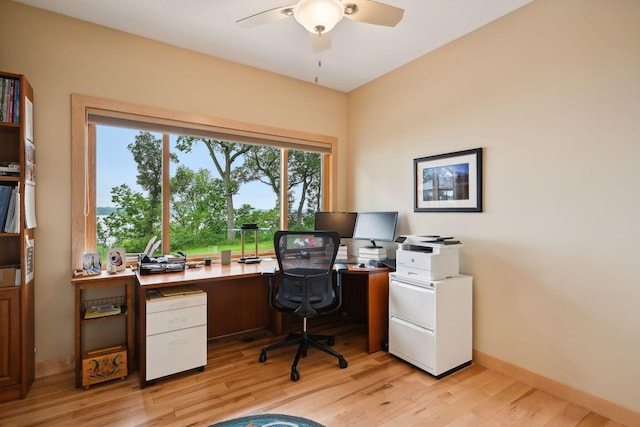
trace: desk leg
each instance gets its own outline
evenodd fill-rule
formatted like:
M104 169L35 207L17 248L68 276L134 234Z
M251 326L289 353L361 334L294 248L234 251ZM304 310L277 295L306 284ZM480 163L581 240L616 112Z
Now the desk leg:
M368 278L368 353L372 353L382 349L382 343L387 341L388 337L388 317L389 285L388 272L369 272Z
M137 366L138 370L140 388L146 388L146 290L139 285L136 279L136 307L137 305L136 314L136 326L137 330L136 335L138 345L136 353L138 360Z

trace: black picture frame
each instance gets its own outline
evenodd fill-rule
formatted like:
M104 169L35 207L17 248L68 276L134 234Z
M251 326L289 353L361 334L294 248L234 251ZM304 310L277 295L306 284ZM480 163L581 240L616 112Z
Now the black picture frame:
M482 178L482 148L461 151L418 158L414 159L414 212L482 212L482 195L483 191Z

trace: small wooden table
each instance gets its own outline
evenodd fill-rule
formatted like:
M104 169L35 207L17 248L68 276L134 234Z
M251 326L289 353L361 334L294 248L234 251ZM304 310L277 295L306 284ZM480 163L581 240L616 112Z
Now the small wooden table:
M82 363L84 347L83 344L83 326L93 322L98 322L109 321L115 318L126 317L126 344L128 372L132 371L135 365L134 316L133 290L136 276L134 271L128 268L123 272L114 274L110 274L103 271L100 275L86 276L79 276L71 278L71 283L75 288L75 355L76 387L82 387ZM90 319L83 318L83 291L92 288L112 287L113 286L123 286L125 295L123 296L126 304L126 308L125 312L120 314Z

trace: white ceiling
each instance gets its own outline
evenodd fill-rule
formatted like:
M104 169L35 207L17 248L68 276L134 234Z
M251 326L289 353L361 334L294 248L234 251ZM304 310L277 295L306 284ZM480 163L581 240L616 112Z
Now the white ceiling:
M13 0L18 2L217 57L310 82L317 80L317 84L344 92L348 92L486 24L532 1L528 0L379 0L405 10L403 20L393 28L372 25L343 19L332 32L332 47L319 55L312 52L306 30L291 17L248 29L240 27L235 21L264 10L294 4L295 0Z

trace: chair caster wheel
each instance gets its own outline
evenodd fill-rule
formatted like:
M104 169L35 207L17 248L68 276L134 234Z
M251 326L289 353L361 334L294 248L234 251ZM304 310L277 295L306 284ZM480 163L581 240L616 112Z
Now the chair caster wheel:
M263 363L266 362L267 358L267 356L266 351L262 350L259 357L259 362Z
M335 337L330 337L329 339L328 337L327 344L329 346L333 346L335 343Z
M348 363L344 357L340 357L339 360L339 367L342 369L346 368L348 365Z
M300 379L300 375L298 371L294 369L292 369L291 374L291 381L296 382Z

